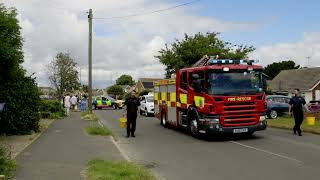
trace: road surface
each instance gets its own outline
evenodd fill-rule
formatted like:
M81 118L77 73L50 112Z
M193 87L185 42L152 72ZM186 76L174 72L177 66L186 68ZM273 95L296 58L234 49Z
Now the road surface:
M119 128L119 124L118 120L124 110L99 110L95 111L100 117L102 122L111 128L115 134L120 148L129 158L151 169L160 179L175 180L213 179L214 180L229 180L233 179L242 180L266 179L279 180L299 180L303 179L314 180L320 179L320 136L311 134L305 134L301 137L293 135L291 131L275 129L270 128L265 131L255 133L253 137L248 139L235 138L206 140L202 140L196 139L183 132L165 128L162 127L157 119L153 117L148 117L138 116L137 125L136 138L125 138L126 133L124 129Z

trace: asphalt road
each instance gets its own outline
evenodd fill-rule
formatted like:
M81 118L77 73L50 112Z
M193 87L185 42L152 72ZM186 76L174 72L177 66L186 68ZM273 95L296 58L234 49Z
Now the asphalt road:
M234 138L203 140L195 139L184 132L163 128L155 117L146 117L138 116L137 125L136 138L125 138L126 133L124 129L119 128L119 124L118 120L124 110L100 110L95 112L100 116L103 123L110 127L117 137L120 149L132 160L146 166L152 170L160 179L177 180L181 179L186 180L202 179L225 180L235 179L240 180L268 179L277 180L298 180L302 179L315 180L320 180L320 136L306 133L301 137L293 135L291 131L275 129L270 128L262 132L256 132L252 138Z

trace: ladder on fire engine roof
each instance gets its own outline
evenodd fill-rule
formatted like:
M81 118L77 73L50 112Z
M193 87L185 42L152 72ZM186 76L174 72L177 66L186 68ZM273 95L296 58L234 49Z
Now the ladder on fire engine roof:
M210 65L217 64L234 64L247 63L248 65L252 65L252 63L256 63L259 61L253 60L239 60L223 59L218 59L218 56L214 57L206 55L205 54L202 58L193 65L190 67L198 67Z

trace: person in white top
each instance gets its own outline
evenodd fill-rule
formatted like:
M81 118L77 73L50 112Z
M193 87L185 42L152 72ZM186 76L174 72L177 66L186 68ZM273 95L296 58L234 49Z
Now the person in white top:
M66 93L65 97L64 98L64 103L66 111L66 115L69 116L70 106L71 106L69 93Z
M78 101L76 96L74 94L71 98L71 101L70 99L72 110L75 110L77 105L77 103Z

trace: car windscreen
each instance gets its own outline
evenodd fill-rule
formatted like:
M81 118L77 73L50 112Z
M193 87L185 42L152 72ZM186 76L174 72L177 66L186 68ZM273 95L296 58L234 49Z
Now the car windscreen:
M154 102L154 100L153 96L150 96L146 98L146 101L149 102Z

